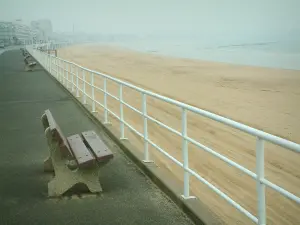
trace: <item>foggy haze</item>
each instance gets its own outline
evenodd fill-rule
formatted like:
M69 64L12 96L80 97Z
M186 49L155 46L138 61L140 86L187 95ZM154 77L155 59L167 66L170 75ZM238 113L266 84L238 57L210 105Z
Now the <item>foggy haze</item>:
M121 0L86 0L82 1L64 0L53 0L49 1L33 0L0 0L0 20L10 20L21 19L28 23L32 20L41 19L51 19L54 31L64 32L73 30L73 23L76 32L116 34L142 34L197 35L206 38L212 36L231 40L235 42L268 41L274 41L291 38L294 39L300 38L300 0L294 0L195 0L153 0L149 1L137 0L131 0L127 1Z

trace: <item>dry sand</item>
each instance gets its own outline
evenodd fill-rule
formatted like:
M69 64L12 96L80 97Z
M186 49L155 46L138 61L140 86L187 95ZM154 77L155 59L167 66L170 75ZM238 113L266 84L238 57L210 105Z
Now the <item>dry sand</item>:
M70 47L59 51L59 57L65 58L91 69L106 73L144 88L235 120L296 142L300 144L300 71L274 69L234 65L222 63L208 62L197 60L181 59L141 53L114 47L95 45L83 45ZM257 215L256 182L246 175L193 145L189 143L189 159L190 167L199 173L206 179L239 203L253 214ZM255 137L246 134L213 121L188 112L188 135L247 168L255 173ZM265 173L267 179L300 197L300 183L299 154L265 142ZM193 193L219 216L227 224L253 224L248 218L236 210L220 197L195 178L191 178L191 188ZM300 224L300 206L266 187L267 220L268 224ZM148 114L153 117L180 131L181 127L181 113L180 109L156 99L147 97ZM149 121L149 138L182 162L181 140L177 135L170 132ZM177 166L156 150L150 146L150 153L157 165L165 167L174 173L180 181L183 177L182 169ZM143 129L142 117L125 106L124 111L124 117L126 121L142 133ZM141 111L141 94L128 88L124 88L124 100ZM126 128L126 137L143 152L143 141ZM111 97L108 100L108 107L119 116L119 103ZM108 81L108 89L111 94L118 96L118 86ZM103 95L100 91L95 93L98 101L103 103ZM119 128L119 123L110 116L113 126ZM94 81L103 88L102 78L98 78ZM90 81L90 74L86 74L87 80ZM97 108L99 112L103 112L101 108ZM89 94L91 89L86 89Z

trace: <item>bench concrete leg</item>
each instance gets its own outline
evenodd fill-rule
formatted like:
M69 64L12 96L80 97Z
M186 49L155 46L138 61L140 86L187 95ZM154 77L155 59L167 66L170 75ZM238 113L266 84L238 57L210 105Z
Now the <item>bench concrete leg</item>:
M86 170L81 170L77 169L76 171L72 171L66 168L63 168L65 169L59 171L55 170L57 173L53 179L48 184L48 196L51 197L55 197L60 196L70 189L75 185L81 183L85 185L86 185L90 192L95 193L97 193L102 192L102 188L99 179L97 171L98 171L98 166L97 168Z
M27 65L25 65L25 71L28 72L29 71L33 71L33 68L32 68Z
M90 191L90 192L95 193L102 192L102 188L99 180L98 171L99 168L97 166L97 168L90 170L86 170L78 171L78 176L80 181L86 185Z
M44 172L54 172L54 169L51 158L50 159L50 155L48 158L44 160Z
M55 140L51 140L52 138L50 128L46 128L45 132L48 142L50 153L50 157L44 161L44 170L51 170L55 172L55 177L48 184L48 193L49 197L55 197L60 196L70 189L75 185L81 183L86 185L90 192L94 193L101 192L102 188L99 181L98 170L99 172L99 166L96 164L89 168L78 168L73 170L68 167L69 160L65 158L60 150L58 142Z
M48 183L48 196L51 197L56 197L60 196L66 192L69 189L77 183L73 182L73 183L69 180L62 179L60 178L56 177Z

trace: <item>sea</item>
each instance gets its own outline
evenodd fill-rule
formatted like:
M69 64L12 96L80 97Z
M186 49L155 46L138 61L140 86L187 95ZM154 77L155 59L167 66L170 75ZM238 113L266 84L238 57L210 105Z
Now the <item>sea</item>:
M111 44L112 45L148 53L183 58L196 59L208 61L222 62L234 64L275 68L296 70L300 70L300 37L299 40L278 41L244 42L240 43L238 42L221 44L204 42L200 39L194 40L190 38L114 38L103 42Z

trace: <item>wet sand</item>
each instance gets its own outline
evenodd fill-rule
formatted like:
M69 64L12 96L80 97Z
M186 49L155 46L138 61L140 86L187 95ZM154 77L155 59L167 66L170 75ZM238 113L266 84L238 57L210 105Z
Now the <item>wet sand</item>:
M300 144L300 71L274 69L236 65L196 60L174 58L136 52L120 48L88 44L90 45L73 46L59 51L59 57L70 60L91 69L106 73L138 86L212 112L293 141ZM200 116L190 112L188 112L188 136L213 149L250 170L255 172L255 137ZM228 195L256 216L256 182L251 178L208 153L189 143L189 163L191 168ZM284 188L300 197L300 183L299 154L287 150L269 143L265 143L265 175L268 180ZM252 224L252 222L199 181L191 176L191 190L196 196L222 218L225 224ZM266 187L266 197L268 224L300 224L300 206ZM150 116L172 127L181 132L181 109L156 99L147 97L147 111ZM181 150L182 140L176 135L148 120L149 139L157 144L177 159L182 161L182 155ZM179 180L183 179L182 169L153 148L149 146L150 156L158 166L166 167L176 175ZM143 134L143 123L142 118L139 114L124 106L124 120ZM131 89L123 87L123 100L141 111L141 94ZM126 128L126 137L143 152L143 140ZM119 103L109 96L108 107L119 116ZM108 89L111 94L118 96L119 87L112 82L108 82ZM96 100L103 103L103 95L100 91L96 91ZM103 82L102 78L96 78L95 83L103 88ZM113 126L119 128L119 123L110 115ZM90 83L90 74L86 74L86 78ZM102 108L96 109L102 114ZM91 93L88 87L86 92Z

